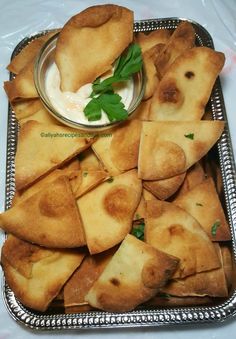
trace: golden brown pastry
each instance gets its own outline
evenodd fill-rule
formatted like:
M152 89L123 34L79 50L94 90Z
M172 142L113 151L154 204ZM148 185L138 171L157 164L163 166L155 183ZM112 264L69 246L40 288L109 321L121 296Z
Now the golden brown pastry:
M188 213L172 203L156 200L151 200L146 202L147 207L146 212L144 235L144 238L147 243L160 250L177 257L180 259L180 264L178 270L174 273L174 278L181 277L181 278L200 272L217 268L221 265L213 244L208 236L199 223Z
M137 172L136 170L131 170L113 178L113 180L109 180L101 184L78 199L77 202L81 215L86 237L87 244L90 254L100 253L112 247L121 242L124 238L131 230L133 217L140 200L142 187L141 180L138 179Z
M93 81L99 76L112 68L113 63L133 40L133 12L124 7L113 5L99 5L90 7L81 12L73 17L65 24L60 33L57 41L55 55L55 61L59 70L61 78L61 87L62 91L70 91L75 92L82 86Z
M47 187L37 192L33 195L19 203L0 215L0 227L7 232L12 234L19 238L42 246L54 248L69 248L82 246L86 244L84 232L76 202L70 185L69 180L65 175L58 178Z
M98 279L89 291L85 298L93 307L107 311L118 312L128 311L133 309L138 305L153 297L172 275L178 264L178 259L168 255L155 249L151 246L137 239L131 235L127 235L123 242L106 267Z

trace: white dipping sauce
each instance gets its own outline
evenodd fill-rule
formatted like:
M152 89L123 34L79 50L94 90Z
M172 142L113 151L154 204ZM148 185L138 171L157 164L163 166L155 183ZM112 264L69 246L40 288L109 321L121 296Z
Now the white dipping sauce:
M89 83L79 88L77 92L62 92L60 88L60 76L59 71L56 64L54 62L47 71L46 75L45 86L46 92L51 103L55 110L63 116L75 122L94 125L98 125L102 124L109 123L109 120L106 114L102 111L101 119L96 121L88 121L88 120L83 111L85 107L91 99L89 96L92 92L92 83ZM123 104L127 110L132 100L133 94L133 79L127 81L122 84L118 84L115 89L115 92L121 96Z

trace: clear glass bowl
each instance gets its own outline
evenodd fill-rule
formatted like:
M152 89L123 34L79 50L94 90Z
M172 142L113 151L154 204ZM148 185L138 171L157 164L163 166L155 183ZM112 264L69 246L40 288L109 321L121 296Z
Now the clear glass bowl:
M36 60L34 68L34 80L36 89L42 102L51 115L62 123L71 127L76 128L80 130L93 131L93 132L100 131L111 128L117 125L123 121L110 122L103 124L99 124L94 125L81 123L71 120L58 112L52 104L49 98L45 89L45 82L47 70L51 66L54 61L54 53L59 32L51 38L47 41L40 51ZM137 73L133 76L133 95L132 99L128 108L128 119L130 117L137 107L141 101L143 97L145 89L145 81L146 83L145 75L143 67L142 70Z

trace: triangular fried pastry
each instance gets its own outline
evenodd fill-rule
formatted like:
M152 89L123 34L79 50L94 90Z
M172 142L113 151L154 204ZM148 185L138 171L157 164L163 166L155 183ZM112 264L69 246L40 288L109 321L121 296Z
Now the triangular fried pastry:
M92 170L96 171L103 170L103 167L101 163L93 151L91 147L79 154L79 156L80 166L81 170L86 171Z
M18 121L22 119L27 118L34 114L39 110L41 109L42 105L42 104L39 98L36 98L32 99L28 99L15 102L11 103L11 106L15 113L16 117Z
M176 199L175 199L173 203L185 210L195 218L201 225L212 241L221 241L230 240L231 238L229 227L220 201L217 193L215 187L214 182L212 178L208 178L198 185L191 190L186 192Z
M165 200L172 196L178 189L183 182L186 174L186 172L183 173L178 175L170 178L153 181L143 181L143 187L150 191L156 197L161 200Z
M190 190L202 182L206 179L206 175L200 163L198 162L195 164L187 170L185 178L183 183L173 200L174 200L181 196L186 192Z
M67 280L80 264L84 257L84 253L78 249L74 250L68 249L61 250L57 249L46 249L36 245L31 244L13 237L9 237L3 245L1 261L5 276L6 281L20 302L27 307L43 312L47 309L50 303L57 295Z
M8 261L8 263L22 275L29 280L32 276L32 270L34 263L53 255L54 251L50 249L44 248L27 242L19 239L11 234L8 234L7 238L2 248L2 254Z
M60 176L46 188L38 192L14 206L0 215L0 225L6 232L10 233L23 240L31 242L42 246L54 248L69 248L82 246L86 244L82 225L79 213L74 196L72 192L68 178L64 176Z
M30 62L35 59L39 51L46 41L58 32L58 30L54 30L51 32L49 32L42 36L34 39L28 44L13 58L11 62L7 67L7 69L15 74L17 74Z
M76 173L79 171L71 170L66 170L68 169L63 170L59 169L55 169L50 173L47 176L43 177L32 185L26 189L21 191L17 191L13 199L13 205L14 205L25 200L39 191L45 188L46 188L54 181L59 177L66 175L71 182L75 176L79 175Z
M57 42L55 54L55 61L60 72L61 80L61 90L68 91L76 92L81 86L94 81L99 76L111 68L113 63L133 40L133 12L126 8L120 6L107 4L103 5L93 6L86 9L73 17L65 24L60 33ZM119 37L117 34L119 31Z
M184 51L194 47L195 41L195 32L193 26L188 22L181 22L177 27L173 33L163 49L157 57L155 63L157 72L160 80L161 79L175 59L183 53Z
M110 148L114 131L115 130L111 130L112 135L108 137L101 137L96 140L92 145L92 149L96 155L103 165L104 168L108 171L111 176L115 176L120 174L124 171L119 170L114 164L111 158Z
M134 112L131 118L131 119L144 120L149 120L149 110L151 102L151 98L146 100L145 100L140 103Z
M62 124L56 119L42 106L39 110L30 116L28 116L20 120L19 119L20 126L26 123L27 121L32 120L47 125L57 125L62 126Z
M158 44L166 44L168 41L171 35L171 31L167 29L158 29L160 30L155 30L151 32L146 33L142 32L138 32L135 37L135 41L139 44L141 48L143 53L148 50L154 46Z
M140 138L142 123L140 120L130 120L125 122L116 129L113 133L110 148L111 159L113 163L119 170L123 171L131 169L137 167L138 161L138 157Z
M97 280L115 252L116 247L109 250L96 255L91 256L91 255L86 256L82 263L66 283L63 290L64 298L64 306L66 307L79 306L83 306L88 303L83 299L87 293L94 283Z
M146 100L152 97L153 93L154 93L159 82L159 81L155 64L158 57L165 45L161 44L157 44L143 53L143 63L145 71L146 78L145 91L143 99Z
M33 60L27 64L13 80L4 82L4 88L9 100L11 103L15 101L27 99L38 98L38 94L36 88L35 88L33 72L34 70L34 64Z
M169 178L175 176L184 172L195 163L198 161L207 153L220 137L224 128L224 122L217 120L215 121L171 121L159 122L147 121L143 122L139 152L138 169L139 177L145 180L156 180Z
M178 264L178 259L159 251L131 235L127 235L117 251L112 258L98 279L89 291L85 298L89 303L93 307L107 311L118 312L128 311L133 309L138 305L153 297L157 292L173 274Z
M112 178L114 180L109 180L101 184L89 192L78 199L77 202L79 208L83 223L88 248L91 254L99 253L112 247L121 242L124 238L131 230L133 217L141 197L142 185L140 180L138 179L136 169Z
M146 201L147 205L145 223L145 241L154 247L180 259L180 264L178 270L174 273L174 278L181 277L181 278L200 272L217 268L221 265L213 244L199 223L188 213L172 203L165 202L157 200Z
M112 136L105 138L100 137L96 140L92 146L92 148L98 157L102 162L104 166L108 171L110 175L114 176L120 174L124 171L137 167L138 162L138 158L139 146L142 123L140 120L134 119L133 120L129 120L123 123L117 128L111 131Z
M218 244L215 244L216 251L220 259L221 265L220 267L216 269L198 273L187 277L182 279L171 280L167 285L162 288L162 292L176 296L184 297L185 296L197 296L201 297L205 296L218 297L227 297L228 293L227 284L223 267L223 264L220 249Z
M16 189L20 190L27 187L37 179L56 168L61 166L65 163L88 147L89 147L93 140L80 137L69 137L78 132L71 128L62 126L50 125L50 132L47 125L39 123L35 121L29 121L21 127L18 141L15 161L16 173L15 177L16 185Z
M176 121L183 120L200 120L204 113L205 107L209 99L213 86L218 75L223 67L225 60L224 54L205 47L196 47L186 51L175 59L161 80L156 91L153 96L150 111L150 120L161 120L168 121L172 120Z
M59 169L56 169L51 172L45 176L42 177L30 186L24 190L18 191L16 191L13 200L13 205L28 198L45 187L46 187L57 178L63 175L67 176L69 178L71 186L72 186L72 191L74 192L75 190L72 184L72 180L76 177L77 177L79 172L80 166L79 162L77 158L74 158ZM77 185L78 183L78 178L76 181Z
M101 170L99 171L95 171L89 170L91 171L79 171L78 175L70 181L71 185L72 185L72 189L76 198L80 197L97 186L104 181L109 178L109 174L106 172Z

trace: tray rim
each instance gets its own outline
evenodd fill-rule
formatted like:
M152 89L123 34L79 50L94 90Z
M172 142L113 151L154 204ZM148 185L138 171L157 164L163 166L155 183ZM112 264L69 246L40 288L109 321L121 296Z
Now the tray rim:
M15 297L12 291L5 282L3 275L2 284L2 289L3 299L8 312L14 320L32 329L41 330L75 329L132 327L173 325L180 324L215 323L224 321L236 315L236 291L225 301L222 304L214 306L192 306L169 308L162 308L153 310L139 310L123 313L113 313L100 311L96 312L87 312L71 314L37 314L25 308ZM220 140L217 145L223 182L228 215L231 231L234 259L236 262L236 200L235 165L229 129L227 125L227 119L220 79L218 78L211 94L211 102L213 119L217 119L226 121L226 127ZM135 21L134 28L134 32L143 31L151 31L155 29L170 28L174 28L182 21L187 21L193 24L196 31L197 38L204 41L203 45L209 47L214 48L212 37L206 29L194 20L177 17L167 17L169 18L147 19ZM6 175L5 209L9 208L14 194L14 159L16 147L18 129L18 125L9 104L8 116L7 154ZM28 43L35 38L44 34L50 30L45 30L40 32L26 37L17 44L12 54L11 60L18 53L24 44ZM10 74L10 80L14 75Z

